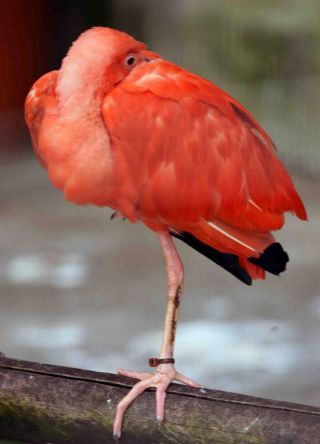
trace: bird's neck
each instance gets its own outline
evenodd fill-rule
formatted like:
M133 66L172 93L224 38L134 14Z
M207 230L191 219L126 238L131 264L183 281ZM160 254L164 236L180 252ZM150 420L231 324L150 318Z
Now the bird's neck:
M96 115L100 114L101 104L104 96L110 87L107 81L103 76L100 70L96 69L89 73L83 69L79 70L76 67L68 65L65 69L62 67L59 74L57 84L57 92L60 114L77 118L84 115Z
M58 77L56 90L60 109L70 116L74 113L81 114L92 113L94 109L100 113L100 105L103 97L112 85L112 79L108 79L107 69L112 63L113 57L112 48L106 48L103 40L103 36L98 32L93 32L89 35L84 33L74 42L67 55L63 60Z
M112 170L111 141L107 129L103 121L101 110L101 105L108 86L103 77L103 69L99 66L94 66L90 72L89 66L90 58L81 63L76 58L67 61L60 70L57 82L56 93L57 98L55 131L56 139L50 141L52 154L51 158L56 159L55 164L49 170L50 178L56 186L63 190L67 199L79 204L86 204L107 205L109 201L110 185Z

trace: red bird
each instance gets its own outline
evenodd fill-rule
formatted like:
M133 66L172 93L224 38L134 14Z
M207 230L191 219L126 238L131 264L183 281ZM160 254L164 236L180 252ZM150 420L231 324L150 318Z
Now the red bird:
M175 371L173 356L176 326L183 283L183 266L171 237L180 239L221 266L247 284L251 284L253 279L264 279L266 271L275 275L285 270L288 256L270 232L282 228L285 211L295 213L302 221L307 218L304 206L286 170L276 155L274 143L250 113L233 98L212 83L164 59L127 34L108 28L94 28L85 32L73 43L59 70L45 74L32 87L26 99L25 111L35 153L45 168L53 185L63 191L66 199L78 204L92 204L115 209L116 213L134 222L140 221L158 235L166 262L169 288L163 340L159 358L150 359L150 367L156 367L155 373L140 373L120 369L119 373L140 380L118 405L114 426L114 435L119 438L124 413L131 402L148 387L156 387L156 414L159 421L163 421L165 394L168 385L174 380L196 387L201 385Z

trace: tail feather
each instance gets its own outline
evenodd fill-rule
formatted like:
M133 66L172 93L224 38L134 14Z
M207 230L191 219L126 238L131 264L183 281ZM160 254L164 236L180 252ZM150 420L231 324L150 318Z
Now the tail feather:
M249 261L249 259L245 257L239 257L239 262L241 267L246 270L246 271L250 276L253 280L264 280L265 278L266 271L258 266Z
M222 252L203 242L189 232L179 232L174 230L170 230L171 235L181 240L203 255L222 267L236 277L245 284L250 285L252 284L252 279L264 279L265 271L277 275L286 270L286 265L289 260L288 254L283 249L279 243L273 243L266 247L259 257L247 257L249 258L240 257L235 254Z
M267 247L274 242L274 239L270 232L264 232L262 233L250 230L242 230L216 219L209 222L204 220L200 221L192 227L192 234L203 242L212 246L219 251L233 254L244 257L258 257L264 250Z
M214 248L204 243L198 239L190 233L186 232L178 232L170 229L170 234L175 237L181 240L194 249L206 257L222 267L243 282L248 285L252 285L252 279L245 269L240 266L239 260L238 256L234 254L226 253L221 252Z

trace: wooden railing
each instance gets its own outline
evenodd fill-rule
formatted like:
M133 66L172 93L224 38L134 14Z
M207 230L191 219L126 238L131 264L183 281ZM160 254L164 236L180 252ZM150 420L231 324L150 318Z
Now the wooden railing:
M132 386L135 380L110 374L11 359L0 356L0 441L7 439L25 443L84 444L113 443L112 428L116 405ZM320 444L320 408L270 400L206 389L194 389L173 383L169 388L166 403L166 420L160 425L155 419L155 403L154 394L151 389L139 397L130 407L125 418L121 443L158 444L172 443L187 444Z

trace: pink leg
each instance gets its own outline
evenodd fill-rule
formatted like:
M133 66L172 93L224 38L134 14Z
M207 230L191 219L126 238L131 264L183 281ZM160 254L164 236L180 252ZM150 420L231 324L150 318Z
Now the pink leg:
M173 363L160 363L157 367L155 373L128 371L119 368L118 373L122 375L135 378L140 380L120 402L117 407L116 417L114 423L114 437L119 438L121 434L122 422L125 411L135 398L148 388L151 387L156 387L156 416L158 421L162 421L164 417L164 407L167 388L173 380L176 380L190 386L197 387L202 387L198 383L182 375L176 371ZM164 333L160 354L160 359L172 359L174 350L175 337L178 313L183 287L183 265L168 231L159 233L160 243L165 257L168 277L168 299L165 318Z
M166 263L168 282L168 298L165 318L164 333L160 354L160 358L173 358L174 347L176 328L176 326L183 287L184 273L183 265L173 242L168 232L164 232L159 234L160 243L162 248Z

